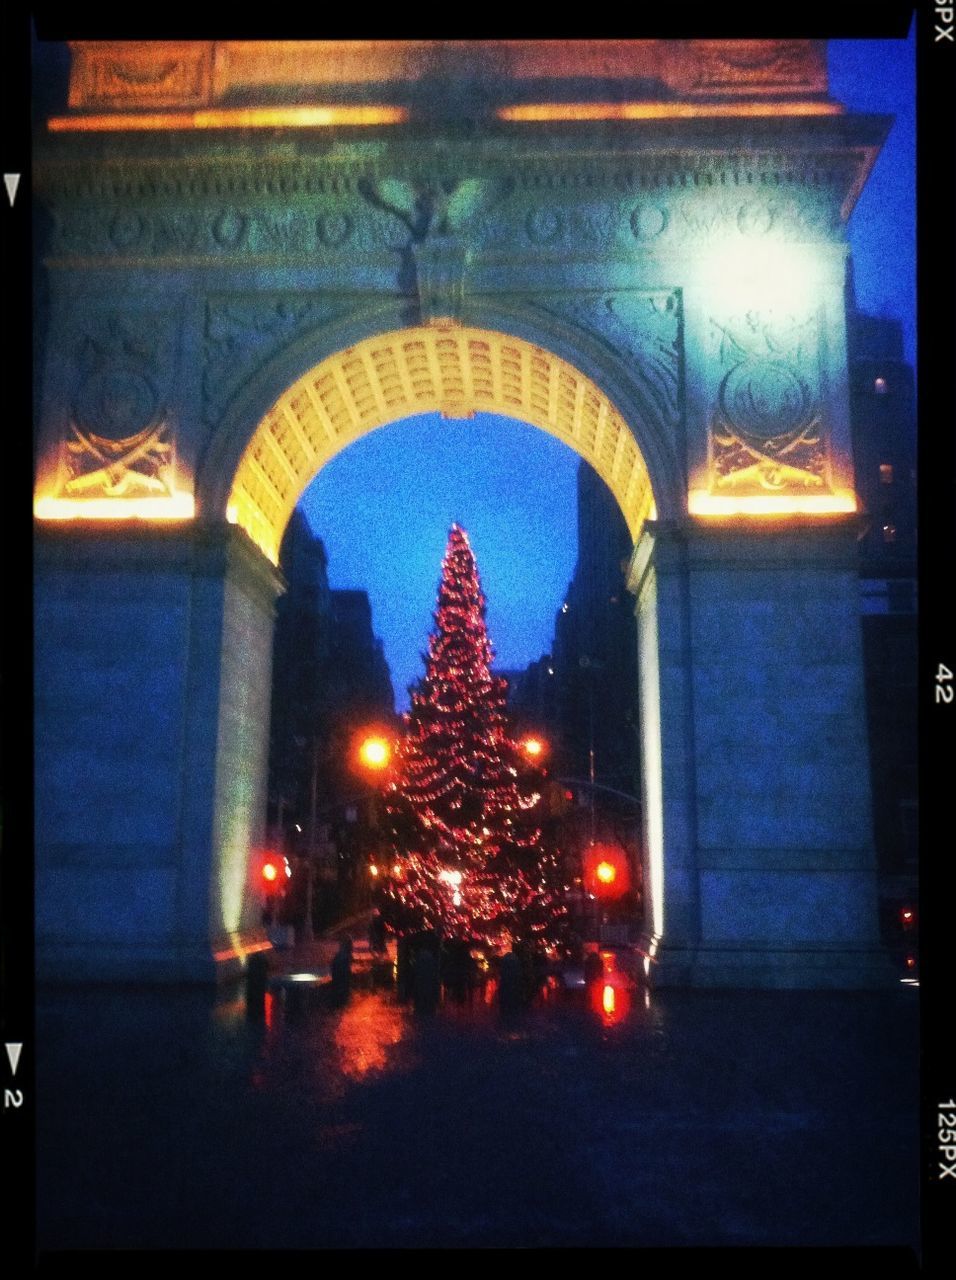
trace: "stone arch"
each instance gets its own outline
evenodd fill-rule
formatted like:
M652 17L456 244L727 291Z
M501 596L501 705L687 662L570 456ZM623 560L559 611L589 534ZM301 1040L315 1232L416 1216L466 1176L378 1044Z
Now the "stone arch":
M326 462L365 433L406 416L436 411L455 418L485 411L525 421L557 437L592 464L611 489L636 540L647 517L676 514L686 503L686 484L673 460L672 445L632 379L614 365L585 332L550 324L546 335L524 317L484 314L482 324L435 324L383 328L381 315L357 334L355 324L324 330L321 353L312 334L279 353L261 367L225 413L196 480L201 510L213 520L225 514L276 564L282 533L300 494Z

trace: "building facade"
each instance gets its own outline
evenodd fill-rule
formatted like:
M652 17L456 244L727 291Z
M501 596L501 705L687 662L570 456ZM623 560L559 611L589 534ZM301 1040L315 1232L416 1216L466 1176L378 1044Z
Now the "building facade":
M374 634L371 607L366 591L330 589L328 581L328 559L323 540L313 533L303 512L296 508L283 539L279 562L288 586L278 602L275 634L270 734L268 826L271 836L290 855L310 858L323 878L338 878L340 854L354 845L355 793L363 788L352 769L353 737L363 726L389 724L394 720L394 694L381 642Z
M915 393L913 371L904 358L901 326L897 320L868 316L852 309L848 314L848 360L856 487L868 520L859 545L862 630L872 788L874 837L880 874L881 911L885 935L899 941L899 913L904 904L915 905L918 867L917 676L918 646L916 452Z

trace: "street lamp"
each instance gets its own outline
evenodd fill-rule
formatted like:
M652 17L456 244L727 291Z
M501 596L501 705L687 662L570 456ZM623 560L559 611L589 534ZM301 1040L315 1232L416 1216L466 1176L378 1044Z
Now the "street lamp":
M548 752L548 743L540 735L530 734L519 741L519 747L528 759L537 763L541 763Z
M368 768L377 770L387 767L391 757L391 748L389 743L383 738L376 736L371 736L366 738L361 742L358 753L361 764Z
M353 734L349 760L352 771L361 774L383 774L391 764L393 753L393 737L389 729L376 725L361 727Z

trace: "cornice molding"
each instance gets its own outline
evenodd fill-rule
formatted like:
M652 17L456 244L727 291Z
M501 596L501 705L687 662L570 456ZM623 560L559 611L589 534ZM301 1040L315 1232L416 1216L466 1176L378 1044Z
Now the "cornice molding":
M270 201L350 196L358 193L360 184L400 181L415 184L461 182L469 178L505 181L515 190L589 191L598 188L622 191L702 185L735 185L760 183L842 187L851 181L866 158L864 149L801 151L778 145L755 148L740 144L722 149L648 148L616 154L567 155L514 153L497 155L480 150L445 148L442 155L423 159L421 154L393 147L381 159L364 156L194 155L166 156L145 155L101 156L57 155L51 150L37 156L33 191L53 204L65 201L145 200L197 202L235 198Z

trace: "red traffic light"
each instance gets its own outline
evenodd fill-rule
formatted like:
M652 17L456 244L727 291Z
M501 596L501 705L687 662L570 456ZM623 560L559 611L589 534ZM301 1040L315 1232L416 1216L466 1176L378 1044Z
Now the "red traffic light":
M268 895L277 892L284 887L286 881L292 874L287 860L283 855L272 853L266 853L263 858L260 869L262 885Z
M630 873L626 853L622 846L611 844L594 844L587 849L584 858L584 879L587 890L597 897L607 900L621 897L630 888Z

